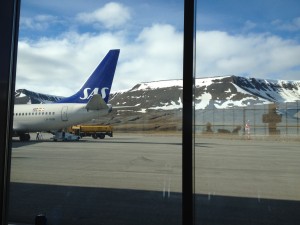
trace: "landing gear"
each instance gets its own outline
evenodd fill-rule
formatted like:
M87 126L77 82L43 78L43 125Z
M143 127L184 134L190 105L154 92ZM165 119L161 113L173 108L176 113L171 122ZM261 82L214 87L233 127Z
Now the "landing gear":
M19 135L20 142L21 141L29 141L30 140L30 136L29 133L23 133Z

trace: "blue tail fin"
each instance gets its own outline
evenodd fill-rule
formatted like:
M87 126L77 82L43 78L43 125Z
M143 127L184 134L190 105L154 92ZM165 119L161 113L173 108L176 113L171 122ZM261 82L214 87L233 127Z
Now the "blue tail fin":
M98 66L85 83L77 93L69 97L61 99L56 103L87 103L91 97L95 94L100 94L107 104L108 100L114 75L116 68L117 63L120 50L118 49L116 50L110 50L105 57Z

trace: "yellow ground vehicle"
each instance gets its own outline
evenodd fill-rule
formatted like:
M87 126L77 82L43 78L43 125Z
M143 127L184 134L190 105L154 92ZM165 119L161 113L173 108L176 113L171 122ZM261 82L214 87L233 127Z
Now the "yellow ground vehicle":
M73 126L70 128L70 132L74 133L74 134L79 136L82 137L90 136L94 138L94 139L101 138L99 139L104 139L106 135L112 137L113 137L113 130L112 126L106 125L76 125L78 126Z

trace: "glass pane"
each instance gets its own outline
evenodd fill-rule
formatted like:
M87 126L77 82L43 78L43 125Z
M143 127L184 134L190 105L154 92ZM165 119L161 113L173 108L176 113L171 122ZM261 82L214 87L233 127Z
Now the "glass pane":
M300 52L298 14L300 5L293 1L228 1L199 1L197 11L197 52L196 57L197 63L195 95L195 156L196 224L294 224L299 222L300 218L297 212L300 205L300 194L299 190L300 180L299 128L300 111L299 107L300 101L299 60Z
M13 223L31 224L36 220L42 220L44 215L50 224L181 224L181 190L182 182L181 155L182 103L183 1L142 1L101 2L80 1L54 1L48 2L22 1L16 93L16 103L14 113L14 129L18 132L12 143L12 166L9 220Z

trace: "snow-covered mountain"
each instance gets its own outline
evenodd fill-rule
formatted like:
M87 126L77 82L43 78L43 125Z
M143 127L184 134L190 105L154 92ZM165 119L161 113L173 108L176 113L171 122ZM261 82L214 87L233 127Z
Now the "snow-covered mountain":
M36 104L54 102L59 100L64 97L38 93L30 91L26 89L19 89L15 91L15 104Z
M195 109L216 108L226 108L266 104L273 102L277 103L286 102L292 102L300 99L300 81L265 80L252 78L247 78L235 76L222 76L224 77L201 78L195 81ZM182 109L182 80L163 80L165 81L146 82L135 85L132 89L111 94L110 103L117 106L127 105L136 106L139 110L144 111L148 109L165 110Z
M201 78L195 80L195 109L222 108L228 108L255 105L267 104L271 102L279 103L286 102L293 102L300 99L300 81L267 80L252 78L247 78L236 76L219 76L221 77ZM130 109L139 112L144 112L148 110L177 110L182 108L182 80L164 80L160 81L146 82L137 84L130 89L123 91L118 91L111 94L109 102L114 106L135 106ZM62 97L37 93L23 89L16 90L16 104L41 103L54 102Z

